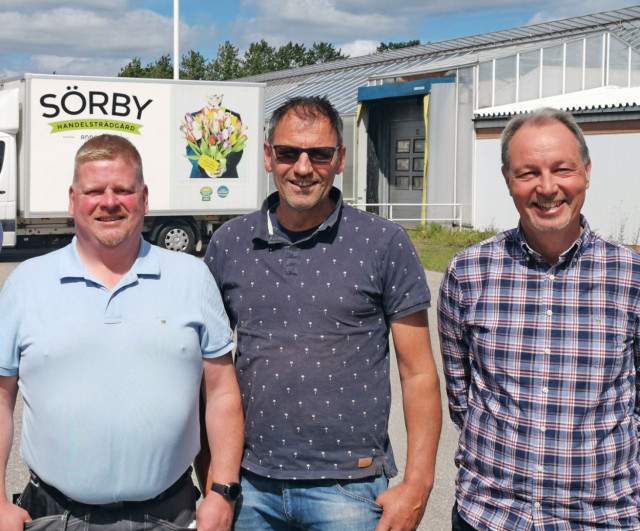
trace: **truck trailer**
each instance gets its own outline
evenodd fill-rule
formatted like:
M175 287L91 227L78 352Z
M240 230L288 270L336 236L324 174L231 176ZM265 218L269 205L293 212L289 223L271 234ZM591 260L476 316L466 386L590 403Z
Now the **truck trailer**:
M3 82L0 87L0 219L4 228L3 246L9 247L41 237L68 237L75 233L73 221L68 212L69 188L73 179L75 153L88 138L105 133L124 136L134 144L141 154L145 182L149 190L149 213L145 218L143 233L148 240L168 249L187 252L198 251L217 226L228 219L257 209L267 193L267 177L263 167L264 117L264 84L246 83L27 74L18 79Z

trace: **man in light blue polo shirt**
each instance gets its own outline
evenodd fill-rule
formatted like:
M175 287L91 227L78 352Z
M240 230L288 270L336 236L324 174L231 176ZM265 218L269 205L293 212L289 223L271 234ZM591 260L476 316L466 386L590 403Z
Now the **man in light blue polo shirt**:
M78 151L69 209L76 223L76 237L68 247L24 263L7 279L0 298L0 530L21 531L26 522L39 520L38 529L60 528L73 529L82 521L84 529L117 530L123 521L129 530L196 527L201 530L230 528L243 443L243 420L239 391L231 358L232 336L218 290L206 266L194 257L166 251L150 245L141 238L143 219L148 210L148 190L144 184L140 157L134 146L121 136L103 135L89 140ZM18 386L25 399L21 454L31 473L31 480L14 506L5 497L5 468L12 440L12 417ZM213 481L222 487L209 493L195 513L196 492L189 468L200 447L198 401L203 373L206 396L206 425L213 462Z

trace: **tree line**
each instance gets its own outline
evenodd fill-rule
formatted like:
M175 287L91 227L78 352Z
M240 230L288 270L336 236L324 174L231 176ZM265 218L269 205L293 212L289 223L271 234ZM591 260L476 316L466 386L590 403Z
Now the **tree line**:
M238 48L228 41L220 45L215 59L208 59L199 52L190 50L180 58L180 79L222 81L309 65L329 62L350 57L330 43L324 42L314 43L309 49L303 44L290 42L277 48L270 45L263 39L258 42L253 42L242 56ZM173 78L173 62L171 56L167 54L143 66L140 58L135 58L120 70L118 77L149 78L160 78L169 79ZM419 45L419 39L410 41L382 43L377 47L377 52Z

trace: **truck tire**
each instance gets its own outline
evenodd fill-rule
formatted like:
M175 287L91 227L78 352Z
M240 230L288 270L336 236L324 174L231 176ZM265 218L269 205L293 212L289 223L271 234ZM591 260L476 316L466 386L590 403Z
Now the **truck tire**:
M181 252L192 253L195 246L195 237L193 229L187 223L171 223L164 226L160 231L157 239L157 243L160 247L177 252Z

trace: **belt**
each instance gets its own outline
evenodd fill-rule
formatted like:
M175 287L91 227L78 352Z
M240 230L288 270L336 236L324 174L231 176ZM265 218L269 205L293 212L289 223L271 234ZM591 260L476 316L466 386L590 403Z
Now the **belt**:
M191 476L193 468L189 467L177 481L165 490L153 498L141 501L121 501L104 504L88 504L71 499L66 496L56 488L46 483L42 480L30 469L31 481L36 487L42 488L48 494L58 503L66 508L72 506L77 509L86 510L107 510L134 509L141 508L145 505L161 501L177 493Z

